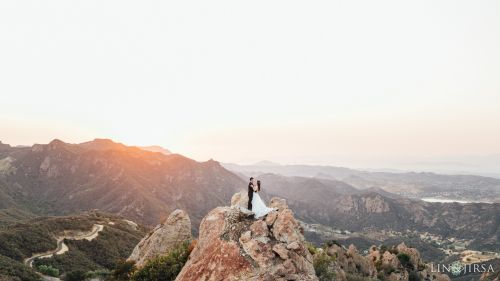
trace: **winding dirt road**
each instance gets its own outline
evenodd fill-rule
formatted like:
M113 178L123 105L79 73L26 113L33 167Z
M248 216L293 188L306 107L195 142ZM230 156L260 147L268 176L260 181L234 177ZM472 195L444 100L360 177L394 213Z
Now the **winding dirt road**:
M64 253L69 250L68 246L64 242L65 239L72 240L82 240L87 239L85 240L91 241L99 236L99 232L103 230L104 226L100 224L94 224L92 228L89 232L80 233L71 235L65 235L57 238L57 249L41 253L35 253L30 257L25 259L24 262L28 266L33 268L33 261L38 258L49 258L54 255L59 255ZM44 280L49 280L54 281L61 280L58 278L52 277L41 274Z

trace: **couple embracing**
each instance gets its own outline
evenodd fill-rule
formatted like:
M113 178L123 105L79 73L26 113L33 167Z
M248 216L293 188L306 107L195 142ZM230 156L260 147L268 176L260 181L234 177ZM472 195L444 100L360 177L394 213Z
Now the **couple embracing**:
M248 185L248 209L252 211L255 215L255 218L260 218L265 216L266 215L270 212L277 209L267 207L263 201L260 197L259 193L261 189L261 181L259 180L256 181L252 176Z

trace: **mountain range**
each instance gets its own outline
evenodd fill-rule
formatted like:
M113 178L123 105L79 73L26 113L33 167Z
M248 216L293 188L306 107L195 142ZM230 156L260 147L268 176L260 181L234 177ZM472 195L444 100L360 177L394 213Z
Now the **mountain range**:
M429 203L417 198L432 190L471 191L489 192L491 199L497 195L499 181L491 178L472 176L453 176L422 173L391 173L369 172L337 167L292 165L288 166L265 162L258 166L222 165L217 161L198 162L178 154L150 151L143 148L128 146L105 139L100 139L78 144L70 144L56 139L47 144L36 144L30 147L14 147L0 143L0 212L6 213L5 220L12 221L19 217L78 214L82 212L95 209L119 215L148 226L156 225L172 211L178 209L186 210L192 221L193 231L196 236L201 219L211 210L228 202L233 194L246 189L248 175L256 176L263 181L263 198L268 201L272 195L287 199L297 218L308 224L317 224L352 232L383 231L430 233L446 238L463 239L478 249L498 250L500 203L451 204ZM413 188L419 191L410 193Z
M374 230L388 230L400 232L413 231L434 233L447 237L454 237L469 240L471 244L483 249L500 250L500 246L498 242L500 217L500 203L491 204L479 203L470 204L448 203L431 203L416 199L412 199L396 195L377 188L359 190L341 181L299 177L288 177L272 174L263 174L258 177L263 183L262 187L267 193L266 199L275 196L286 198L289 204L295 211L297 217L308 223L314 223L351 231L360 232Z
M168 154L148 151L137 147L131 147L108 140L99 139L79 144L69 144L56 139L48 144L36 144L31 147L13 147L4 144L0 146L0 209L11 208L23 209L38 215L60 215L73 214L93 209L98 209L123 216L147 225L154 225L176 208L188 210L195 225L199 224L200 219L212 208L230 199L231 195L245 185L241 179L224 168L217 161L198 162L177 154Z
M472 175L450 175L438 174L427 172L378 172L330 166L306 165L282 165L275 163L269 164L268 160L251 165L241 165L229 163L223 163L223 166L232 171L246 177L269 173L277 174L290 177L297 176L303 177L336 180L349 184L358 189L368 189L374 187L382 189L388 192L411 198L443 198L473 202L486 202L491 203L495 202L500 203L500 179L496 178Z

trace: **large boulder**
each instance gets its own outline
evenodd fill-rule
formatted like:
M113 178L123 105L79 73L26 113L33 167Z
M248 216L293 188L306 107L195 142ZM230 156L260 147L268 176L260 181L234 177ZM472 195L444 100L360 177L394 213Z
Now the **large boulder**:
M377 271L374 264L371 259L360 254L354 245L351 244L347 249L337 244L333 244L326 249L326 252L329 256L334 257L335 262L332 266L332 270L337 274L339 280L347 280L342 276L346 276L347 273L361 276L365 277L376 278L377 274Z
M242 208L248 208L248 204L249 198L247 193L242 191L237 193L236 193L232 196L231 201L231 206L236 206Z
M395 248L397 249L399 253L403 253L408 255L410 258L411 263L416 266L418 266L422 264L423 263L418 250L417 249L408 247L404 242L402 242Z
M187 213L182 210L176 210L171 213L164 223L157 226L155 228L149 235L142 239L134 249L128 260L135 261L137 266L141 267L149 260L161 255L166 255L181 244L187 241L191 240L191 222Z
M293 214L284 201L274 199L280 203L280 209L260 219L253 219L251 215L241 210L244 194L233 196L232 207L219 207L211 211L201 222L198 242L191 254L188 261L175 281L207 280L223 280L227 281L236 280L279 280L318 280L315 274L312 262L312 256L306 248L303 236L299 225L294 218Z

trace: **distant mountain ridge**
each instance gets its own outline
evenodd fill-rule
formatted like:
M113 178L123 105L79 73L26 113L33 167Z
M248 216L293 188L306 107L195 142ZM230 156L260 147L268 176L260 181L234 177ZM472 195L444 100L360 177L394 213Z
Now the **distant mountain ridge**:
M489 177L470 175L448 175L423 172L375 172L365 171L341 167L327 166L303 165L241 165L230 163L222 163L224 167L236 173L247 176L255 176L268 173L277 174L290 177L302 177L317 178L341 181L358 189L379 188L387 192L393 193L412 198L439 197L446 197L450 199L478 202L496 202L500 203L500 179Z
M154 145L152 146L139 146L141 149L153 152L157 152L167 155L173 154L172 153L171 151L160 146Z
M164 154L124 145L103 138L80 144L69 144L59 140L27 147L0 146L0 209L12 208L27 212L6 216L6 221L11 221L15 216L44 215L66 215L96 209L120 215L149 226L156 225L175 209L185 209L189 215L196 235L201 219L212 209L228 201L233 194L246 189L249 175L257 176L263 183L263 198L267 201L272 196L284 197L296 213L297 218L307 223L318 224L353 231L385 230L403 231L410 230L427 231L447 237L458 237L472 240L475 245L499 250L498 238L499 234L498 225L500 204L449 204L427 203L420 200L405 198L403 194L392 194L389 187L412 187L417 184L420 193L433 188L453 188L455 183L478 183L483 191L494 187L495 181L489 178L452 177L451 183L448 176L413 173L401 174L371 173L344 168L328 167L267 165L258 167L261 173L255 173L255 167L249 167L231 172L215 161L198 162L178 154ZM269 172L261 172L267 170L284 170L288 175Z
M51 215L61 215L96 209L118 214L148 225L156 225L163 216L178 208L187 209L196 227L201 219L211 208L229 199L234 192L246 185L241 179L221 166L216 161L198 162L177 154L165 154L148 151L135 147L130 147L110 140L100 139L80 144L69 144L57 139L47 144L40 144L21 148L5 147L0 150L0 159L10 159L0 173L0 195L7 204L22 207L36 214Z
M345 182L327 179L302 177L289 177L268 173L255 176L262 181L263 197L267 200L274 196L286 198L298 218L306 223L314 223L351 231L361 232L370 230L403 232L410 231L427 232L448 237L455 237L470 240L472 245L477 248L500 250L498 239L500 235L499 223L500 203L490 204L483 203L467 204L430 203L393 194L376 187L365 189L357 189Z

